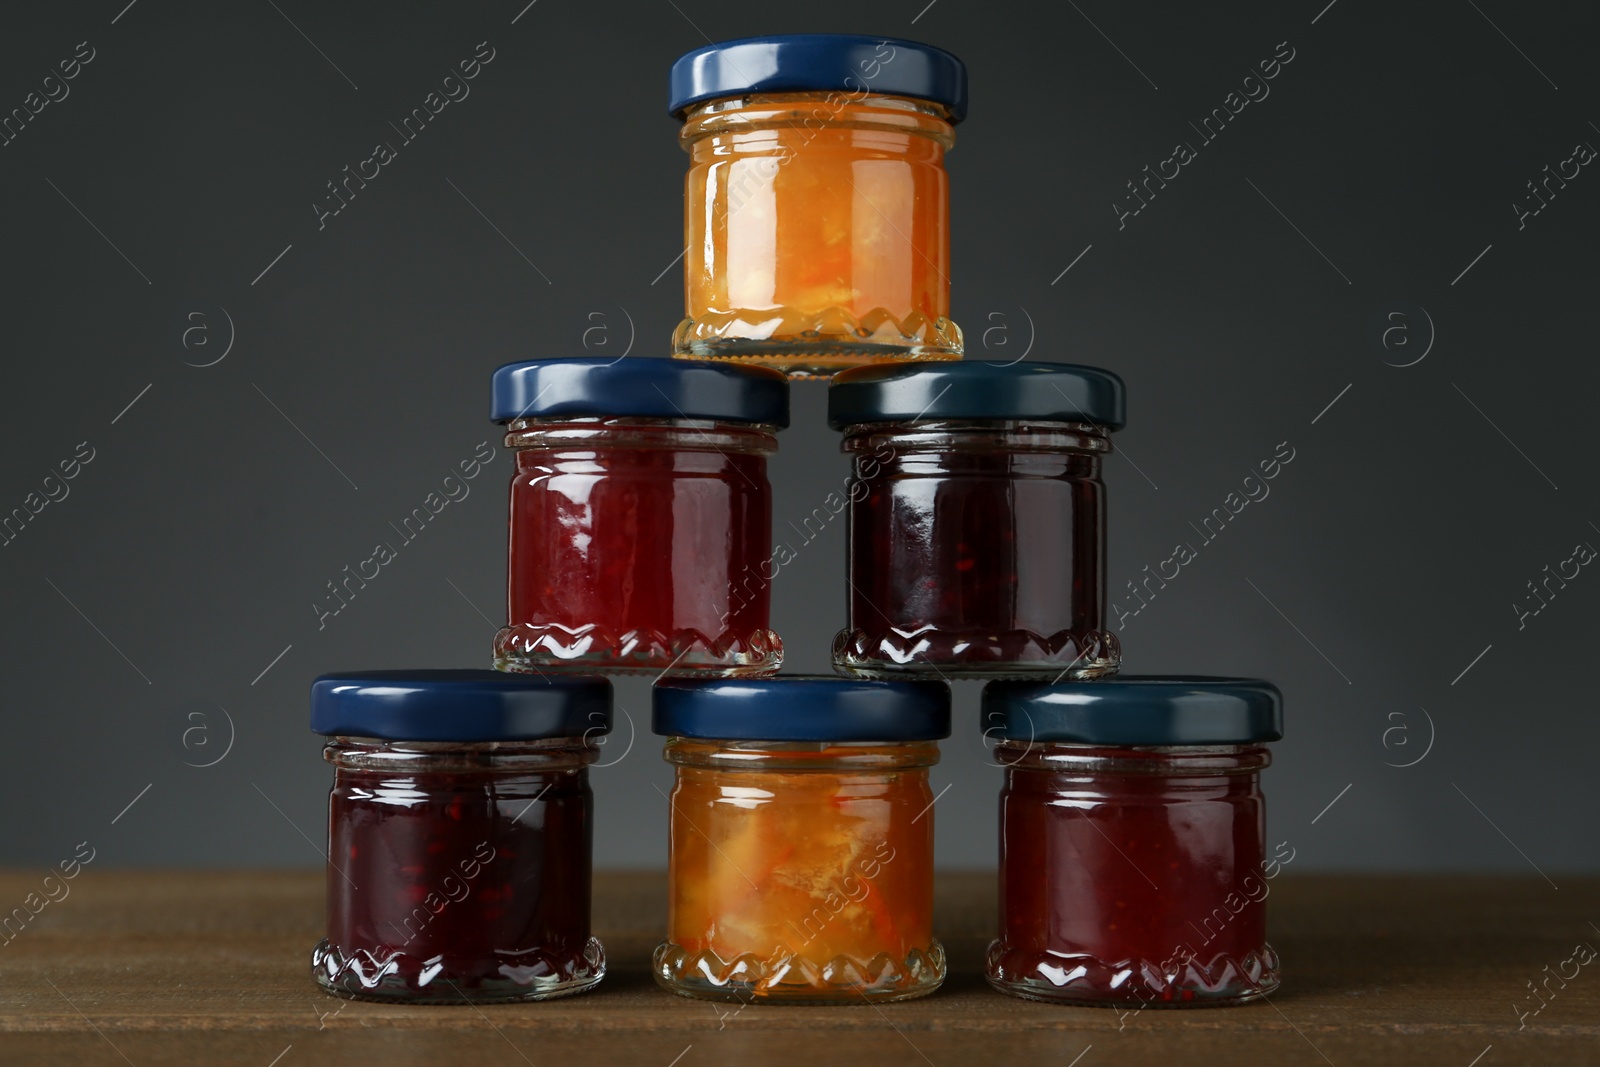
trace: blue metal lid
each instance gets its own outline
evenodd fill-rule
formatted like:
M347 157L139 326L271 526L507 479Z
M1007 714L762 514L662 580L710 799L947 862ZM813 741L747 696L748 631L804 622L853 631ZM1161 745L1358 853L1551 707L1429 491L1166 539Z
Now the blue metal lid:
M1125 424L1125 386L1118 375L1098 368L1062 363L1021 362L1010 365L995 365L979 361L901 362L860 366L843 371L831 379L828 392L829 423L836 429L863 423L961 419L1032 419L1094 423L1116 431Z
M707 739L816 742L937 740L950 735L950 690L941 681L880 681L798 675L748 679L666 679L653 687L653 729L656 734Z
M673 63L670 75L670 114L680 119L691 106L711 99L755 93L830 91L908 97L945 105L955 123L965 118L967 107L967 78L965 65L953 54L929 45L897 38L844 34L788 34L746 38L715 43L688 52Z
M316 679L311 690L311 729L317 734L403 741L446 741L479 742L533 740L603 734L611 727L612 686L606 678L571 675L544 677L485 670L395 670L327 674Z
M537 360L507 364L495 370L492 379L491 419L498 421L565 415L582 417L615 416L734 421L785 427L789 421L789 395L786 375L770 368L732 363L699 362L666 358L609 359L582 357Z
M1196 677L1120 676L1103 680L1046 684L1016 681L990 682L983 691L981 722L985 735L1010 740L1117 746L1172 746L1242 744L1279 740L1282 736L1281 694L1273 684L1256 679Z

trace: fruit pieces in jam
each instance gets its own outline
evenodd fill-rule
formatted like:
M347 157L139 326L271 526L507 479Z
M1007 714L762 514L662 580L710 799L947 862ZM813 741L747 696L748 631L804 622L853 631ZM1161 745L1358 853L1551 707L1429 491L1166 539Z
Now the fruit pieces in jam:
M656 976L666 988L691 995L745 1001L770 999L848 1002L903 999L936 989L944 974L943 949L932 939L932 798L925 769L843 771L826 768L843 750L836 746L786 744L776 756L784 768L752 771L681 766L672 802L669 940L656 953ZM676 739L668 747L686 748L713 744Z
M1099 476L1099 450L1110 449L1105 436L1061 425L1006 429L978 423L928 425L898 424L849 435L844 448L857 454L857 476L865 490L850 492L850 627L836 635L833 654L837 667L860 677L1096 677L1116 671L1121 655L1117 636L1104 628L1105 488Z
M476 1000L540 999L588 988L604 975L604 952L590 934L592 798L584 772L509 775L502 771L418 772L340 768L330 803L327 938L317 947L312 964L318 981L328 991L356 998L448 1003Z
M594 419L567 423L536 421L512 426L507 441L517 449L509 501L508 625L495 638L496 667L514 671L636 672L723 675L770 673L782 663L782 641L769 628L769 583L751 580L770 556L771 503L764 456L777 445L766 428L729 425L682 426L667 420Z
M936 105L895 98L822 93L791 93L714 102L690 115L681 139L691 158L686 201L685 318L673 340L676 355L745 358L800 376L825 376L846 367L896 358L956 359L962 355L962 334L949 316L948 180L942 157L953 141L953 130Z
M1235 754L1072 746L1074 766L1047 770L1049 747L1009 741L995 748L996 761L1012 763L1001 799L1001 936L990 948L987 972L991 983L1025 998L1141 1008L1233 1003L1254 999L1278 988L1278 958L1266 941L1264 902L1279 866L1264 859L1263 803L1255 770L1269 759L1265 747L1235 748ZM1117 761L1118 772L1084 771L1084 763L1098 758ZM1249 769L1242 773L1216 773L1225 761Z

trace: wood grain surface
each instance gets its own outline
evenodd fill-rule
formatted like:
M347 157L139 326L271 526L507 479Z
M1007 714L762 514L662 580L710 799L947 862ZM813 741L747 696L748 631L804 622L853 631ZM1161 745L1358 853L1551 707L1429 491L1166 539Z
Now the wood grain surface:
M1285 986L1269 1003L1236 1008L1138 1013L1041 1005L998 995L981 980L981 953L992 933L995 900L992 874L946 874L939 879L937 931L949 950L951 975L940 992L918 1001L879 1007L746 1007L715 1005L667 995L651 984L646 964L665 921L662 874L605 873L596 878L596 931L608 949L609 975L594 993L544 1003L488 1007L406 1007L342 1001L320 994L308 974L309 949L321 933L321 876L311 872L195 873L89 870L0 949L0 1063L98 1067L235 1064L257 1067L472 1065L638 1064L647 1067L797 1063L811 1059L844 1064L1164 1065L1437 1064L1453 1067L1600 1063L1600 959L1564 981L1555 976L1578 944L1600 945L1600 880L1556 877L1559 889L1536 877L1282 877L1269 898L1271 937L1284 962ZM8 910L38 888L39 875L0 874L0 906Z

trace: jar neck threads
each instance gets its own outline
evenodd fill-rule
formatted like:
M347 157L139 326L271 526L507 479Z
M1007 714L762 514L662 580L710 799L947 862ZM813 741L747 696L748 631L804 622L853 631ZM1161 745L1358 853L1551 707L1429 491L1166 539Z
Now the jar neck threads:
M976 452L1024 452L1109 454L1113 448L1106 428L1091 423L996 419L992 420L906 421L864 423L846 426L841 449L847 453Z
M708 740L672 737L665 744L664 758L674 765L732 771L805 771L849 773L883 771L891 772L931 767L940 760L937 742L785 742L733 740Z
M754 94L710 100L688 112L679 142L691 154L707 149L698 143L712 137L711 151L715 154L742 154L792 150L829 137L849 136L853 131L876 131L894 135L911 135L926 141L935 161L956 143L948 109L939 104L910 98L853 91ZM802 130L800 145L781 134L771 138L742 136L791 129ZM904 150L912 151L915 142L903 141ZM886 142L881 147L888 150L895 142ZM852 138L852 145L865 147Z
M341 770L378 771L400 774L486 772L516 774L575 771L583 769L598 759L599 747L584 737L520 741L488 742L417 742L338 737L324 745L324 759Z
M1075 776L1140 777L1185 777L1253 774L1270 765L1272 752L1264 745L1167 746L1135 746L1117 747L1017 740L1006 740L995 745L993 761L1010 770L1034 771Z
M508 449L595 448L730 452L765 456L777 452L776 428L768 425L701 419L670 419L635 417L573 417L569 418L524 418L508 422L504 443Z

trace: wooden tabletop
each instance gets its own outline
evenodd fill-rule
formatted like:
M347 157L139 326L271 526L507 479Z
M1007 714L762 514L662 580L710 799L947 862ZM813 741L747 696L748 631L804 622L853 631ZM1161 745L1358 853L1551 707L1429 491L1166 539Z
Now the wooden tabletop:
M661 874L601 874L596 881L596 932L606 945L610 974L593 993L540 1004L487 1007L409 1007L342 1001L320 994L308 973L309 950L320 934L323 884L316 873L134 873L89 869L0 950L0 1064L141 1067L202 1063L284 1067L372 1064L376 1067L610 1063L663 1067L801 1063L804 1055L826 1056L838 1064L1163 1065L1438 1064L1452 1067L1600 1063L1600 960L1554 979L1580 942L1600 949L1600 879L1559 878L1560 890L1535 877L1282 877L1269 898L1271 937L1283 960L1284 987L1268 1004L1222 1009L1144 1012L1125 1018L1110 1010L1043 1005L1001 996L984 985L979 968L995 910L992 874L948 874L939 881L937 929L949 952L951 974L942 990L922 1000L879 1007L745 1007L691 1001L656 990L646 968L665 918ZM0 874L0 902L9 908L39 889L40 875ZM1549 991L1536 1003L1528 983Z

